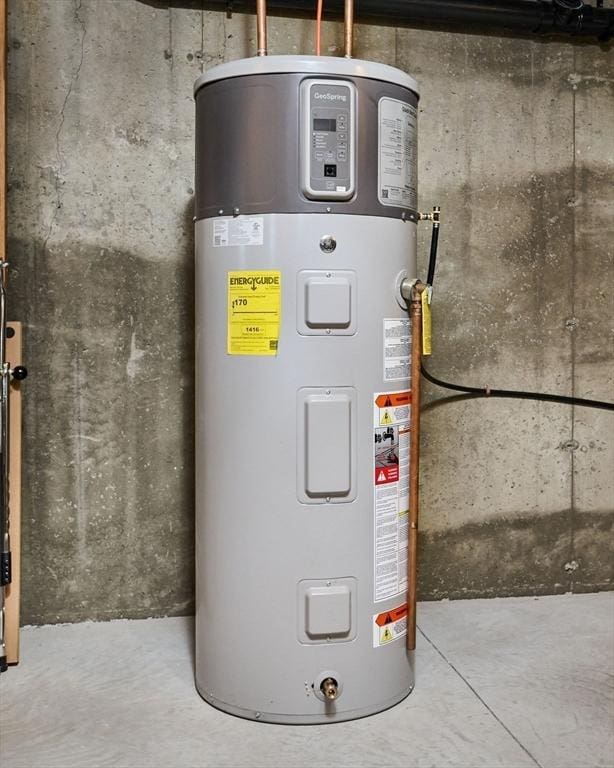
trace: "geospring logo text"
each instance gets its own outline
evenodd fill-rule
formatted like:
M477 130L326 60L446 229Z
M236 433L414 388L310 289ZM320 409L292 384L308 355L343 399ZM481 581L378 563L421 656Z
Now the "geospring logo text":
M339 101L347 102L347 95L339 94L325 93L321 93L316 91L314 94L314 98L318 100Z

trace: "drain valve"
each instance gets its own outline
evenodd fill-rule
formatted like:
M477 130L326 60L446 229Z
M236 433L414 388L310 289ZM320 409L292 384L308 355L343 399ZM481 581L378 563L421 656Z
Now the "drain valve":
M326 700L331 701L336 700L339 694L339 687L337 682L333 677L328 677L323 680L320 686L320 689Z

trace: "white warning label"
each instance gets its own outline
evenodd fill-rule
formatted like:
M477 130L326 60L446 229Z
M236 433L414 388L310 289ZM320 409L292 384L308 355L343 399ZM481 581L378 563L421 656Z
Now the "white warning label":
M411 105L395 99L384 97L379 102L378 165L378 196L381 204L415 209L417 205L417 188L416 184L417 174L417 109Z
M383 381L392 381L410 378L410 349L411 339L409 318L385 318L383 322Z
M378 602L399 595L407 589L407 555L408 533L409 477L410 391L398 391L394 392L375 393L374 398L374 542L374 601Z
M394 608L380 613L373 616L373 647L376 648L387 644L407 634L407 615L408 617L407 603Z
M263 217L239 217L231 219L216 219L213 223L213 247L230 246L239 246L262 245L264 240L264 224Z

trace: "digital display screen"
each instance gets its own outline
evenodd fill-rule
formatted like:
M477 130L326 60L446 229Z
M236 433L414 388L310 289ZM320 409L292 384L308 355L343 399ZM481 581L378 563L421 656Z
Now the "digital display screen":
M336 119L314 118L313 123L313 131L330 132L336 132Z

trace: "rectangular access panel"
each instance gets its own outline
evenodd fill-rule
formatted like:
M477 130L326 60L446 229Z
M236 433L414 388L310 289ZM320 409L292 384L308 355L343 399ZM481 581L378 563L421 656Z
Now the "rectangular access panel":
M304 336L322 335L327 336L342 336L353 335L357 332L356 301L356 273L352 270L301 270L297 277L297 332Z
M357 627L357 579L353 577L333 577L325 579L313 579L301 580L298 585L298 638L300 643L305 645L349 642L356 637Z
M304 503L314 503L350 501L356 497L356 451L355 440L356 418L356 393L354 388L321 388L304 388L298 391L297 411L298 463L297 472L299 500Z

